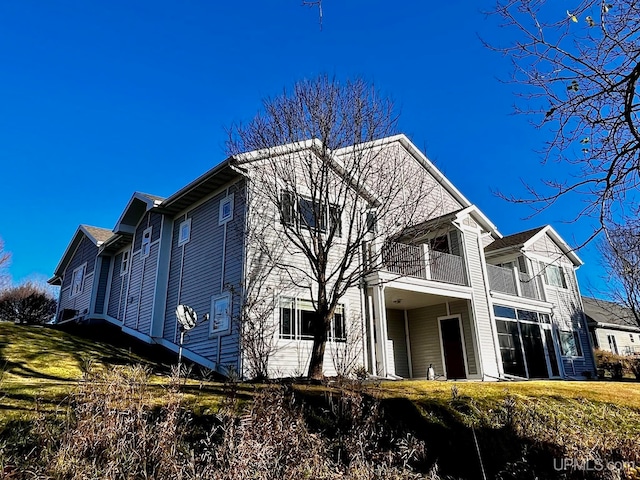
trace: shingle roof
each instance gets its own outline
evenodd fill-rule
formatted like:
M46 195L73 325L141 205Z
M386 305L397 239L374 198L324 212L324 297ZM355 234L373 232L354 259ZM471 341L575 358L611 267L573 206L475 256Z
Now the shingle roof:
M509 235L495 241L490 244L485 248L485 252L495 251L500 249L522 245L543 229L546 227L544 226L529 230Z
M160 202L165 200L165 197L162 197L155 195L142 192L136 192L138 193L143 196L144 196L153 201L160 201Z
M96 241L104 243L106 241L114 235L112 230L103 228L86 225L81 225L81 227L85 229Z
M625 327L635 327L640 330L633 313L627 308L618 304L604 300L587 297L582 297L583 301L584 311L587 316L588 323L609 324L613 324Z

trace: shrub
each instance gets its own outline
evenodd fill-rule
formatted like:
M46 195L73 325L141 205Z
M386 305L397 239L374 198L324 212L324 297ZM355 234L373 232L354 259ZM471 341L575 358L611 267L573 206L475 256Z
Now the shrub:
M617 355L611 352L597 349L596 352L596 361L599 369L610 376L614 380L621 380L624 376L626 374L631 372L630 358L625 356Z
M48 320L55 314L56 308L56 300L51 297L44 289L33 283L28 282L17 287L10 288L0 292L0 319L16 323L29 324L41 324Z
M634 375L637 380L640 380L640 355L636 355L629 359L629 366L631 371Z

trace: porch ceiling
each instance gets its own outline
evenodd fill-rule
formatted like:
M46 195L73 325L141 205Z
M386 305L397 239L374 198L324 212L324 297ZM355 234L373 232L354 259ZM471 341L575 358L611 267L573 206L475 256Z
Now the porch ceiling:
M461 300L461 298L452 297L448 296L423 293L407 290L388 287L384 290L386 308L409 310L433 305L442 304L448 301L452 301Z

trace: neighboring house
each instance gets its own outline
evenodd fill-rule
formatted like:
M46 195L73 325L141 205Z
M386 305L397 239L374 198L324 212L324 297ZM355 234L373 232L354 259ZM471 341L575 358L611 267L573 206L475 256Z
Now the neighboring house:
M422 200L431 214L412 230L421 234L390 232L388 239L368 242L362 255L377 259L372 273L357 287L349 288L334 317L325 356L325 374L335 375L346 355L373 375L392 378L425 378L431 365L438 376L446 379L555 378L590 377L596 372L574 271L582 262L550 226L504 237L480 210L469 202L403 134L375 141L375 148L411 166L413 178L420 177L432 186L431 195ZM233 370L248 376L247 353L242 346L241 306L236 293L246 290L248 281L255 277L256 249L247 239L247 230L254 221L284 222L303 211L271 212L265 209L251 176L260 166L259 151L226 160L166 199L135 192L112 231L80 226L49 283L62 286L57 321L104 320L120 326L123 331L142 340L178 350L179 329L174 312L180 303L193 307L201 318L209 312L210 320L195 327L185 338L184 353L189 359L224 373ZM275 345L268 365L271 376L290 376L306 372L312 341L305 325L313 310L306 290L273 275L265 277L274 302L268 314L268 339ZM309 155L316 143L312 141L296 148ZM285 242L283 234L265 241ZM335 152L336 163L349 149ZM332 217L329 205L329 221L343 221Z
M594 348L609 351L616 354L625 355L640 354L640 327L630 310L613 302L587 297L583 297L584 308Z

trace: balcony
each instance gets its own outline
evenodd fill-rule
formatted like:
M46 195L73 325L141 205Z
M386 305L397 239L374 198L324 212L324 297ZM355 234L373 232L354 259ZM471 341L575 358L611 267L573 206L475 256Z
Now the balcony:
M517 271L515 268L506 268L493 265L487 263L487 269L489 280L490 289L494 291L537 300L542 300L541 290L538 284L537 278L533 277L528 274Z
M415 245L392 242L386 242L382 249L382 268L389 272L404 276L444 282L459 285L468 285L463 259L461 256L435 251L430 251L426 245Z

